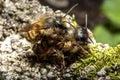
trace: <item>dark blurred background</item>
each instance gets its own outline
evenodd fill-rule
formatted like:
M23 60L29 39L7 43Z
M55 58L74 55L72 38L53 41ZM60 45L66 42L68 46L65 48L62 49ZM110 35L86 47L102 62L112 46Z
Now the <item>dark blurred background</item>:
M66 12L73 6L77 3L79 3L79 5L73 9L70 13L70 15L75 14L76 18L76 20L80 25L84 26L85 24L85 14L89 15L88 16L88 28L92 30L95 37L98 43L99 42L100 42L108 44L112 46L114 46L120 43L120 9L119 4L120 6L120 0L115 0L117 1L111 0L39 0L42 5L49 6L51 8L55 11L56 10L63 10L61 11Z

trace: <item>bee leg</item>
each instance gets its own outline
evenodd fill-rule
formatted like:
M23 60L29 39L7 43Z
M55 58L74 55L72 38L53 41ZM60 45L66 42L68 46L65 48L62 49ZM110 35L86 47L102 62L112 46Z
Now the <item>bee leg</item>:
M88 55L89 55L89 53L83 46L76 43L73 44L74 47L73 48L75 51L75 53L82 53Z
M43 59L46 60L47 60L47 59L51 54L55 52L55 49L53 48L52 48L48 49L48 50L44 55Z
M42 48L41 45L36 43L36 44L33 45L32 49L36 56L38 61L40 60L38 59L42 59L44 60L48 59L43 57L46 57L47 51Z
M41 53L40 50L41 52L40 47L38 44L34 44L32 48L33 51L36 57L36 59L38 62L40 58L39 55Z
M65 64L64 55L61 51L57 51L58 59L59 57L60 61L61 69L65 69L66 68Z
M70 51L70 55L68 59L70 62L71 60L71 62L76 60L80 57L85 57L86 55L86 57L90 55L88 51L84 49L85 48L80 45L75 44L71 46L73 46L73 47ZM78 56L79 56L79 57L78 57Z
M80 49L81 53L89 55L89 52L86 50L81 46L79 46L79 51Z

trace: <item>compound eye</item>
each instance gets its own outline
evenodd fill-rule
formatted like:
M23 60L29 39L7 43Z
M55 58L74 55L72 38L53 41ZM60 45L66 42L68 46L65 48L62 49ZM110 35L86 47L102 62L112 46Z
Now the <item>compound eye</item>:
M56 24L58 25L62 25L62 23L60 22L62 22L61 19L62 21L62 17L58 16L56 18Z

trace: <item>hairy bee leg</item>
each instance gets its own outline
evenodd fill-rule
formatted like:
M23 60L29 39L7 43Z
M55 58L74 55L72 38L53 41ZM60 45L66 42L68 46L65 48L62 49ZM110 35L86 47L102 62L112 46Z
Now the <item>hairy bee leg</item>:
M47 60L47 59L51 54L55 52L55 49L54 48L50 48L44 55L43 59L46 60Z
M61 69L65 69L66 68L65 64L64 55L61 51L58 51L57 54L60 60Z
M43 60L46 60L48 58L45 58L47 54L47 52L42 48L40 44L34 44L33 48L32 49L36 56L37 56L37 60L39 61L39 58L43 58Z
M86 55L87 56L89 56L90 55L88 51L84 49L85 48L80 45L76 44L72 44L72 48L70 50L70 55L68 59L71 61L73 61L79 58L78 57L78 56L83 57Z
M39 50L38 52L39 48L38 44L34 44L32 48L32 49L35 54L37 62L38 60L39 62L39 52L40 54Z
M78 53L82 53L88 55L89 55L89 52L84 48L85 46L84 47L81 45L75 42L72 46L75 46L71 49L75 49L76 47L76 52Z
M85 54L89 55L89 52L86 50L81 46L79 46L80 53L81 52Z

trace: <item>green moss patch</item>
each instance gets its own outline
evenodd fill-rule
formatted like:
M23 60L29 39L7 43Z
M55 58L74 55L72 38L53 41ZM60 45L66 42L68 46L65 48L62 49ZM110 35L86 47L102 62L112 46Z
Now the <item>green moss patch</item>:
M99 77L103 77L105 78L109 76L111 78L109 79L120 80L120 44L115 47L111 47L101 44L96 43L98 44L94 45L90 45L90 49L89 50L91 54L91 56L87 58L83 59L80 59L80 60L76 62L76 65L74 75L82 77L87 78L87 80L97 80L95 79Z

